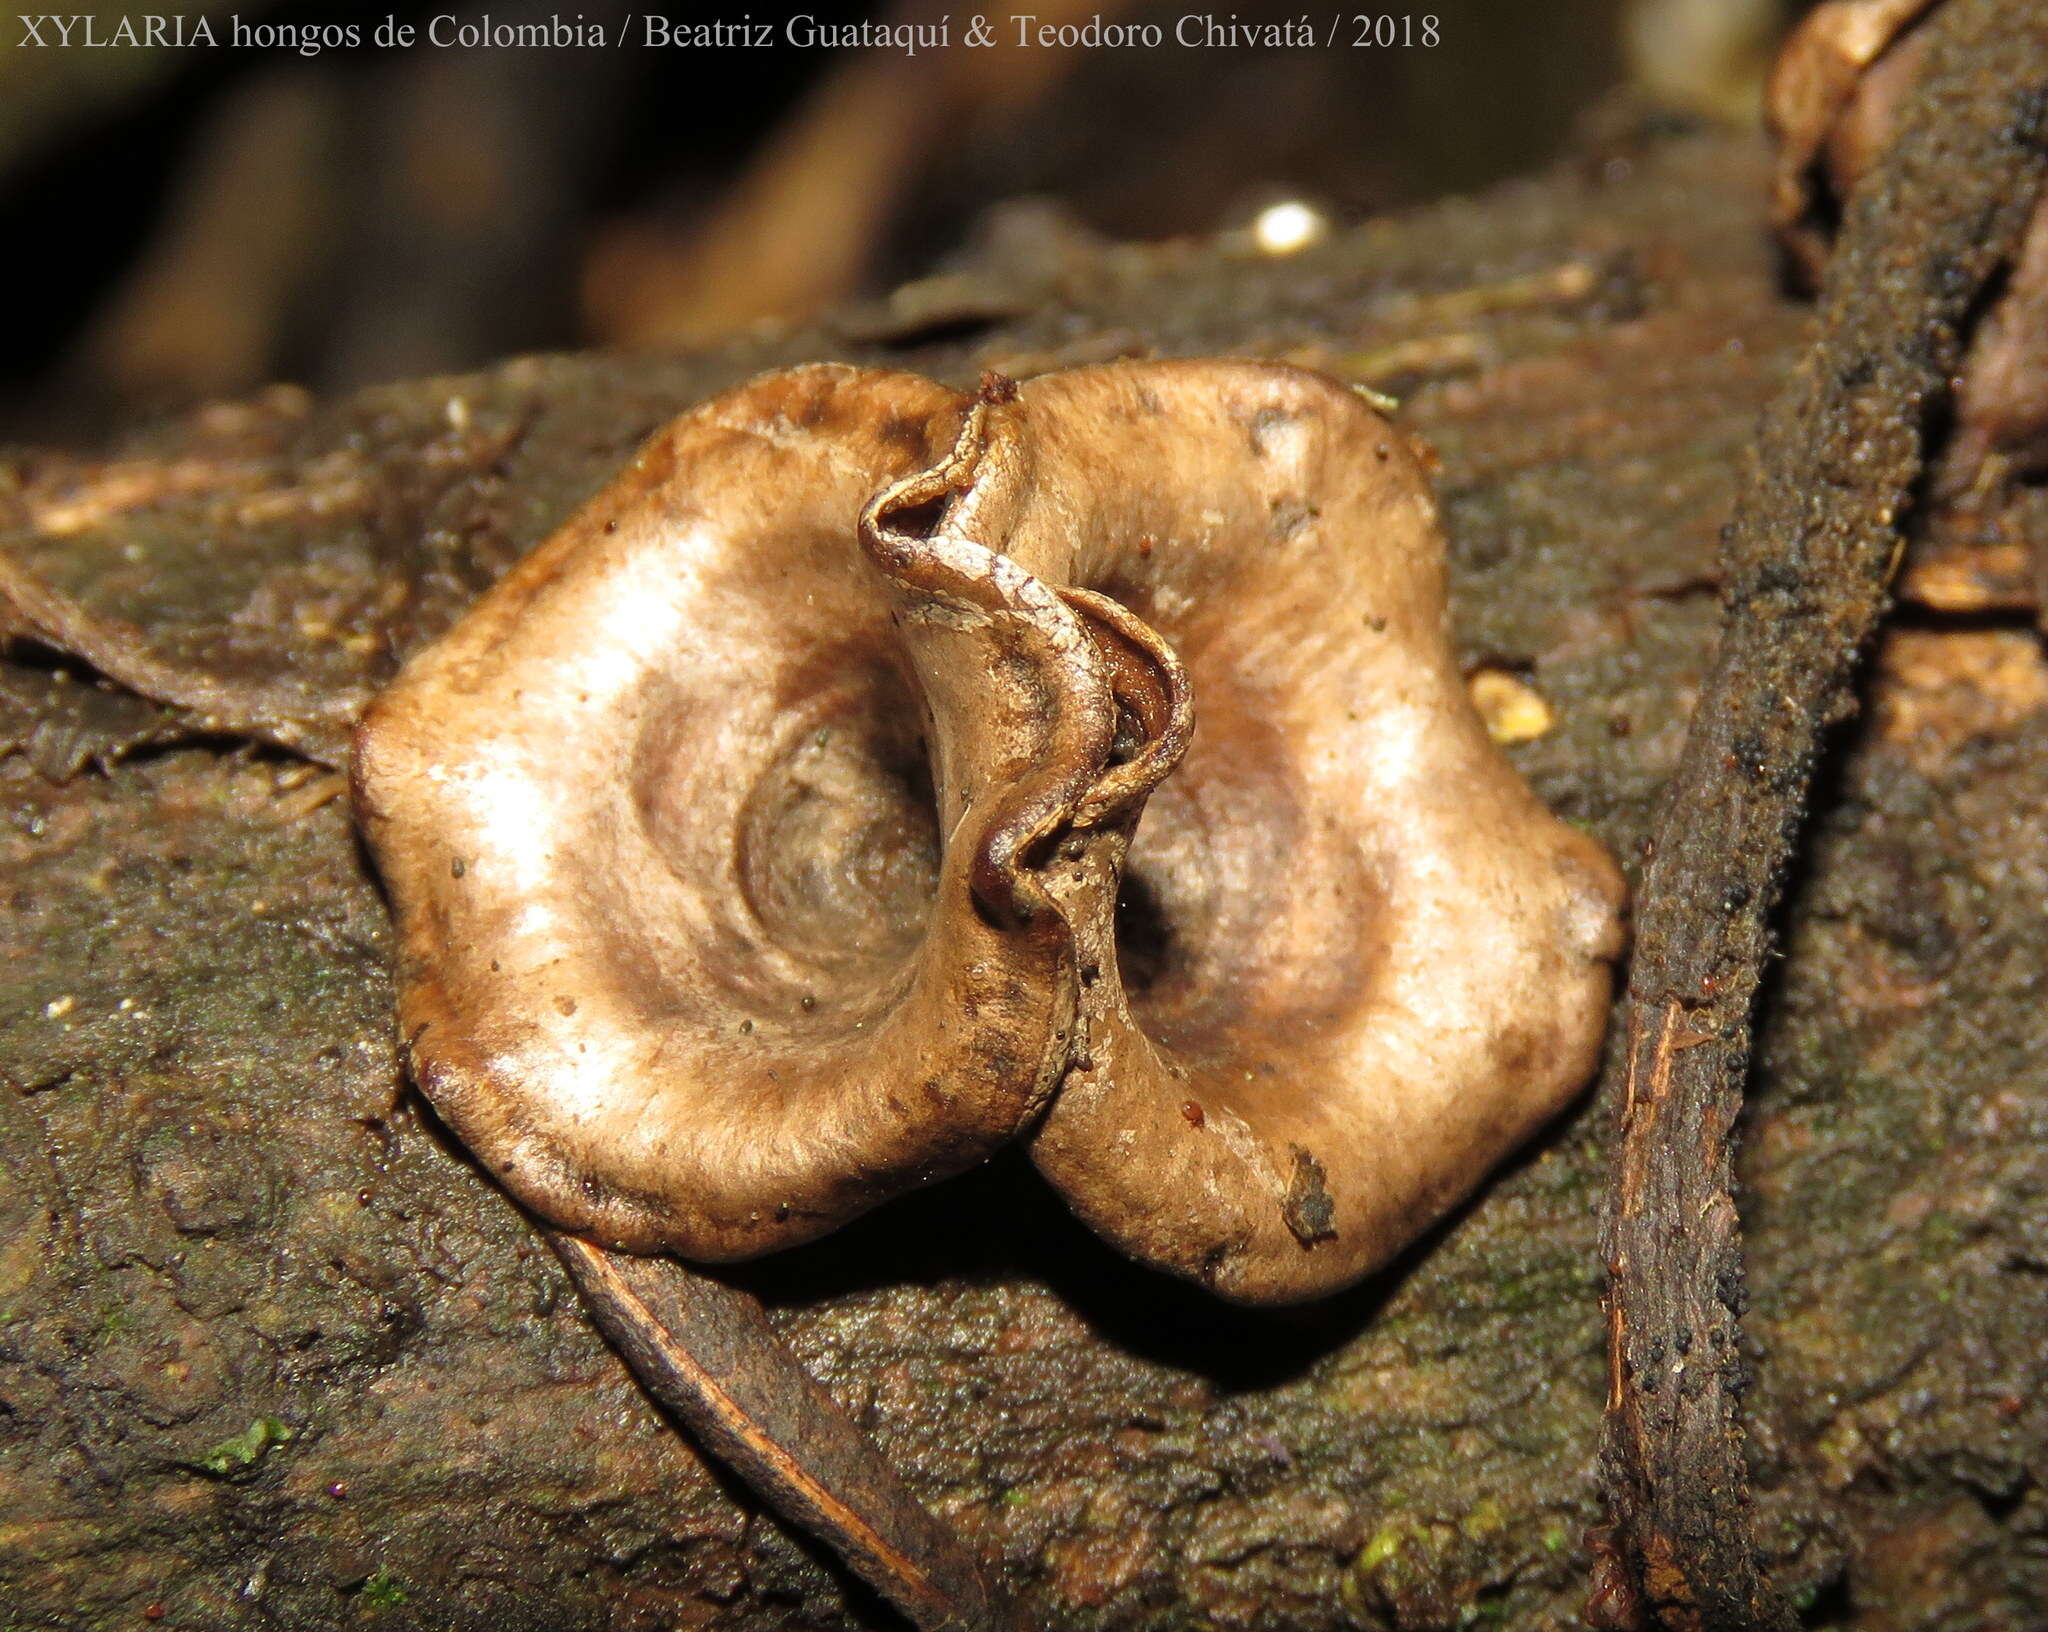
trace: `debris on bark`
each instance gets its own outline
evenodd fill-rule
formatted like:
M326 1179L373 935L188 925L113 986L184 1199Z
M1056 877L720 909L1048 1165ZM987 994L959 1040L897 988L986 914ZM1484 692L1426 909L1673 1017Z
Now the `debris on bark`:
M125 1627L154 1604L168 1626L526 1632L884 1626L886 1613L699 1461L594 1333L551 1254L401 1085L388 975L392 936L329 773L276 748L249 750L179 707L93 724L95 749L60 783L20 751L0 757L0 1079L0 1598L24 1627ZM1014 320L851 338L829 327L686 358L533 360L319 405L277 398L144 432L98 458L26 455L0 484L7 555L72 603L143 632L156 663L213 666L197 631L236 631L227 662L285 720L295 673L367 688L588 497L662 421L764 368L831 357L911 368L963 387L1003 360L1232 353L1315 363L1401 397L1399 424L1433 466L1453 553L1453 616L1465 667L1511 673L1545 699L1553 728L1509 750L1549 805L1633 857L1676 758L1714 627L1714 546L1758 412L1797 355L1804 313L1778 291L1761 212L1767 161L1751 143L1615 132L1559 175L1341 234L1290 259L1114 245L1075 260ZM1124 1264L1003 1160L733 1277L932 1510L996 1559L1040 1625L1563 1629L1584 1603L1603 1359L1596 1224L1620 1050L1597 1096L1396 1269L1325 1307L1253 1316ZM1743 1174L1760 1367L1747 1401L1761 1538L1780 1582L1849 1625L2027 1629L2048 1614L2048 1364L2037 1331L2048 1121L2023 1085L2048 1069L2036 814L2048 771L2048 713L2028 702L2039 646L2022 625L1991 659L1910 652L1875 675L1877 728L1844 742L1762 1036ZM141 497L54 534L22 507L138 463ZM63 659L32 639L9 649L6 696L34 698ZM239 438L256 471L178 486Z
M1752 1013L1773 941L1772 926L1826 731L1854 710L1849 685L1903 551L1902 526L1927 460L1926 433L1966 342L1965 328L1981 290L2018 248L2042 177L2048 20L2029 0L1951 0L1929 23L1927 70L1896 142L1854 199L1822 293L1819 337L1767 412L1725 547L1724 628L1651 842L1629 990L1628 1066L1607 1237L1610 1386L1603 1465L1620 1547L1636 1575L1645 1612L1679 1632L1790 1632L1798 1618L1761 1569L1738 1407L1754 1369L1740 1342L1745 1293L1731 1148L1750 1056Z

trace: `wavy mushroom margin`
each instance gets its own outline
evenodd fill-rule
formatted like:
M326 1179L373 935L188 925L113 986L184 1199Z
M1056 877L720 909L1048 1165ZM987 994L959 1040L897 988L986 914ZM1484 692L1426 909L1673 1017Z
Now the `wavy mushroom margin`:
M1127 1254L1248 1304L1299 1302L1356 1282L1429 1227L1593 1074L1624 934L1622 879L1599 845L1550 816L1485 735L1447 640L1443 553L1426 481L1400 435L1339 384L1293 367L1206 360L1104 365L961 394L907 374L824 365L770 373L685 415L396 679L356 732L355 805L398 914L400 1016L417 1079L442 1115L517 1197L553 1223L614 1247L730 1262L814 1238L908 1188L970 1168L1016 1138L1084 1220Z

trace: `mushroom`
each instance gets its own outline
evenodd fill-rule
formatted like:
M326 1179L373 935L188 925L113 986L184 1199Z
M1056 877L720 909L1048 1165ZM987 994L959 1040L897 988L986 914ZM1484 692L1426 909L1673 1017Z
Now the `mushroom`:
M905 374L820 365L768 374L676 420L608 487L400 674L357 731L355 798L401 926L400 1011L418 1080L447 1121L516 1195L553 1223L608 1245L727 1262L808 1240L913 1186L970 1168L1015 1138L1084 1220L1126 1252L1247 1304L1310 1299L1360 1279L1439 1218L1591 1076L1622 938L1620 876L1598 845L1550 816L1491 743L1465 692L1446 636L1442 548L1425 479L1400 435L1348 390L1299 368L1210 360L1108 364L962 394Z
M1803 283L1817 289L1825 270L1835 223L1857 185L1892 140L1922 72L1930 38L1926 18L1942 0L1825 0L1805 17L1782 47L1768 84L1767 113L1779 147L1773 195L1773 221ZM1955 498L2007 471L2030 476L2048 469L2048 200L2037 203L2010 276L1979 321L1957 376L1954 433L1935 483L1939 496Z

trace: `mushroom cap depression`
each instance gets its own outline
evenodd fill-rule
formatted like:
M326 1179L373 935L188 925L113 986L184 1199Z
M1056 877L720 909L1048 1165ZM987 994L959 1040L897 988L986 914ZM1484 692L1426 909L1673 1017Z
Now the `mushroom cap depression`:
M1247 362L1187 361L1088 367L966 397L909 375L822 365L767 375L682 417L442 640L416 655L358 729L356 806L399 915L401 1020L419 1081L444 1117L517 1196L555 1223L613 1245L731 1261L814 1237L909 1187L968 1168L1017 1137L1084 1220L1126 1252L1244 1302L1294 1302L1355 1282L1428 1227L1582 1086L1594 1069L1622 936L1620 875L1595 843L1549 816L1492 744L1468 699L1447 639L1441 542L1426 482L1400 435L1340 385L1302 370Z

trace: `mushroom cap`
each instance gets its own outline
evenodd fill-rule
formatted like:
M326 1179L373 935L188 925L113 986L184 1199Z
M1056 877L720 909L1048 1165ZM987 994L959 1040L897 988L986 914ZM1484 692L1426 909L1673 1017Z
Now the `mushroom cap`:
M1075 887L1072 918L1084 960L1122 965L1082 992L1088 1068L1071 1067L1031 1144L1034 1161L1087 1223L1128 1251L1245 1302L1288 1301L1339 1289L1385 1261L1472 1190L1487 1170L1582 1087L1595 1070L1621 936L1621 878L1597 843L1550 816L1491 740L1470 701L1449 643L1442 544L1426 479L1403 439L1355 394L1312 372L1248 363L1196 362L1078 370L1026 383L1020 401L1032 448L1002 551L1038 575L1103 591L1162 634L1183 663L1201 722L1179 767L1154 793L1119 871L1153 918L1143 970L1118 957L1115 891ZM1047 426L1105 427L1086 436L1045 434ZM1172 472L1171 481L1119 479L1127 471Z
M1620 877L1598 845L1548 816L1486 736L1461 683L1445 629L1442 551L1426 481L1399 434L1334 381L1279 365L1197 360L1085 368L965 397L909 375L823 366L771 373L682 417L440 642L416 656L358 729L357 807L399 915L401 1020L421 1085L458 1133L521 1199L558 1224L622 1246L733 1260L813 1237L906 1188L972 1166L1015 1137L1086 1221L1128 1253L1248 1303L1312 1298L1365 1275L1441 1215L1591 1076L1622 939Z
M553 1222L615 1245L716 1261L750 1256L822 1233L894 1193L983 1159L1041 1108L1058 1075L1074 1003L1065 947L1047 927L998 930L969 901L970 837L1089 724L1086 708L1044 706L1062 666L1028 613L1001 617L1006 599L1052 599L1020 574L983 574L990 611L919 598L920 625L985 680L975 704L926 713L897 622L906 597L862 555L853 522L878 487L929 468L951 446L966 404L954 393L909 376L821 366L775 374L684 416L650 440L629 468L403 671L362 720L352 761L358 808L399 916L400 1018L419 1082L440 1113L511 1191ZM928 753L943 787L934 813L923 789Z

